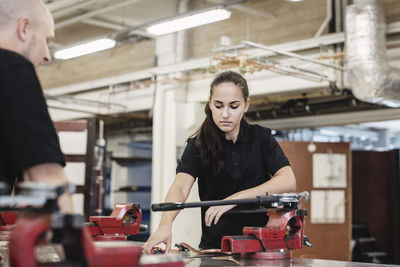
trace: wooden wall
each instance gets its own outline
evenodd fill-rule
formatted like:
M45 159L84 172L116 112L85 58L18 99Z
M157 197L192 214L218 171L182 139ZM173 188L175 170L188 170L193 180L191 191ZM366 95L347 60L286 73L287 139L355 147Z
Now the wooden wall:
M383 7L384 9L385 16L386 20L386 23L391 23L400 21L400 4L398 0L377 0L377 3Z
M293 252L294 257L314 258L321 259L338 260L347 261L351 260L350 246L351 236L351 194L352 190L351 181L351 156L349 143L315 143L316 147L315 153L337 153L346 155L346 171L347 175L346 180L347 187L343 189L345 192L345 222L340 224L338 223L329 223L321 224L311 223L311 207L310 202L303 202L302 208L308 210L309 216L306 217L305 230L305 234L309 237L312 244L312 248L304 248ZM308 191L311 195L311 190L315 189L313 186L313 153L308 151L309 142L304 142L282 141L280 144L290 162L296 177L297 183L297 192ZM329 190L329 188L318 188L318 190Z
M205 26L194 28L191 32L191 45L190 49L192 57L200 57L209 56L214 46L220 44L220 36L224 35L232 39L232 44L238 44L243 40L247 40L264 44L269 45L304 39L313 37L322 23L326 16L326 1L322 0L309 0L296 3L292 3L285 1L273 1L257 0L255 1L249 1L242 5L253 9L275 15L275 18L267 18L242 12L232 9L232 15L230 19ZM325 29L324 34L328 31Z

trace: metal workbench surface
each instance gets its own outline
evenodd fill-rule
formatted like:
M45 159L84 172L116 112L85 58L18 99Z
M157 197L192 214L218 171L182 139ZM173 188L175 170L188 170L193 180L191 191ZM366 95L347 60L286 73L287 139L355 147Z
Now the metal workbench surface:
M362 267L383 266L400 266L398 265L388 265L368 263L353 262L339 261L330 260L314 259L298 258L294 258L290 260L258 260L236 259L229 256L223 257L216 257L186 258L184 259L185 265L189 267L208 266L265 266L288 267L311 267L315 266L322 267L320 266L333 267L353 267L358 266Z
M229 255L221 254L197 255L191 252L180 252L178 253L171 253L164 255L142 255L141 258L140 263L144 265L171 262L183 261L185 266L190 267L213 266L219 266L223 267L230 266L261 266L284 267L312 267L316 266L337 267L370 267L395 266L399 267L400 265L390 265L367 263L340 261L318 259L294 258L286 260L273 260L245 259L238 257L233 257ZM53 247L45 245L38 248L36 252L39 262L57 262L60 260ZM0 244L0 253L4 254L4 259L0 263L0 267L8 267L8 248L4 244ZM102 243L97 243L97 245L104 246L108 246L107 242ZM116 245L126 243L124 242L112 242Z
M342 261L301 258L295 258L284 260L269 260L249 259L245 259L238 257L233 257L229 255L218 254L212 255L195 255L190 252L188 253L172 253L165 255L142 255L140 262L142 264L154 264L166 262L183 261L185 266L189 267L212 266L255 266L290 267L311 267L315 266L338 267L353 267L357 266L364 267L370 267L395 266L399 267L400 265L386 265L382 264L366 263Z

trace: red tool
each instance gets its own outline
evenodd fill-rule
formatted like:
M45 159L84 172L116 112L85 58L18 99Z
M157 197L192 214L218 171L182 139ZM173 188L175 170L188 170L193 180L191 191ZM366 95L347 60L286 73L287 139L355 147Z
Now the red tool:
M15 228L15 224L18 216L18 213L15 211L3 211L1 212L0 213L0 241L8 241L10 237L11 231Z
M15 211L1 211L0 214L0 231L8 229L6 228L12 226L16 226L15 225L18 215L19 214Z
M15 225L8 242L9 260L9 266L16 267L60 266L65 267L69 266L100 267L122 266L131 267L139 266L143 267L158 266L183 267L183 261L178 257L168 257L168 255L155 259L144 256L140 265L138 260L141 256L142 248L131 242L123 242L117 246L96 246L92 238L90 228L83 226L83 217L79 215L65 215L57 213L58 208L57 203L58 193L56 188L50 186L33 183L25 185L19 185L21 190L19 195L13 196L3 196L0 205L0 211L9 210L18 205L24 205L22 216L16 222L17 212L10 213L6 212L2 213L1 223ZM140 229L141 214L139 205L128 204L116 207L114 219L122 218L123 233L137 233ZM62 245L63 253L58 254L62 261L56 262L43 262L43 255L36 255L38 245L58 245ZM108 223L101 224L103 229L107 229Z
M230 252L234 254L239 253L244 257L248 258L271 259L287 259L291 257L290 251L296 249L302 249L304 242L304 237L303 233L304 229L304 217L306 214L306 210L288 209L273 209L268 212L269 219L267 225L264 227L244 227L242 236L226 236L222 238L221 245L221 252Z
M304 236L304 218L307 214L307 211L298 209L298 203L303 196L308 200L309 195L307 191L299 194L291 193L269 195L250 199L228 200L195 202L189 203L161 203L152 205L152 211L162 211L196 207L204 207L226 205L256 204L263 208L261 212L268 212L269 219L266 227L244 227L242 236L224 236L221 241L221 252L230 252L233 254L239 254L243 257L249 258L270 259L287 259L291 257L291 250L303 248L303 245L311 246L308 238ZM251 212L251 210L237 210L236 213L246 213Z
M127 237L131 235L136 235L140 231L148 229L146 226L141 225L142 213L139 204L115 204L113 212L110 216L91 216L89 219L89 224L84 225L89 231L94 240L99 241L128 240Z
M97 267L122 266L131 267L137 265L143 248L136 246L110 247L95 247L88 228L82 227L82 217L77 215L68 215L54 214L50 217L53 233L53 238L52 242L62 244L63 246L66 259L61 266L80 266ZM10 265L17 267L36 267L41 265L36 261L35 251L35 247L40 244L47 243L44 239L49 228L49 222L46 221L46 217L42 216L40 217L30 217L19 219L13 232L12 232L9 244L9 257Z
M164 255L158 256L146 255L142 257L142 248L129 242L125 242L117 246L96 246L91 236L89 228L83 226L83 218L79 215L65 215L56 213L49 216L32 216L19 219L9 241L9 260L10 266L17 267L21 267L60 266L64 267L68 266L103 267L112 267L116 266L121 267L184 267L184 263L179 255ZM43 263L38 261L35 253L37 245L45 245L48 244L61 244L63 248L65 256L64 260L59 262ZM53 233L51 241L47 240L49 230Z
M136 235L140 231L146 230L147 226L141 224L142 213L139 204L127 204L116 204L112 213L110 216L91 216L89 219L90 223L85 225L89 230L95 241L100 241L126 240L129 235ZM5 241L9 239L10 233L15 227L15 225L18 215L18 211L2 211L0 214L0 241Z

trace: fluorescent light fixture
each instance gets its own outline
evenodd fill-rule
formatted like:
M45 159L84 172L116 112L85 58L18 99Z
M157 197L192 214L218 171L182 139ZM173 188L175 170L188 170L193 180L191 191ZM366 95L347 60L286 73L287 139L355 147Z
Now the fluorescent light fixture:
M57 51L53 54L56 59L60 59L64 60L73 58L92 53L100 51L114 47L116 45L116 41L111 39L103 38L105 39L100 39L81 44L71 47Z
M199 26L219 21L230 18L231 14L229 10L222 8L215 9L204 11L200 13L195 13L184 15L186 16L179 17L158 23L150 26L146 30L147 32L154 35L161 35Z

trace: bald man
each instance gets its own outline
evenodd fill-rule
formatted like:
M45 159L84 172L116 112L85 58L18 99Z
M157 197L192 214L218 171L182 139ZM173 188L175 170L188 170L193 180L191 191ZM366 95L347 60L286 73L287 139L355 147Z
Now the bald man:
M61 195L59 201L60 211L66 213L73 212L72 200L67 190L67 178L64 172L65 160L60 148L58 137L50 117L40 84L34 69L51 60L48 45L54 38L54 23L48 8L39 0L0 0L0 180L4 181L12 187L17 180L21 180L47 183L58 187Z

